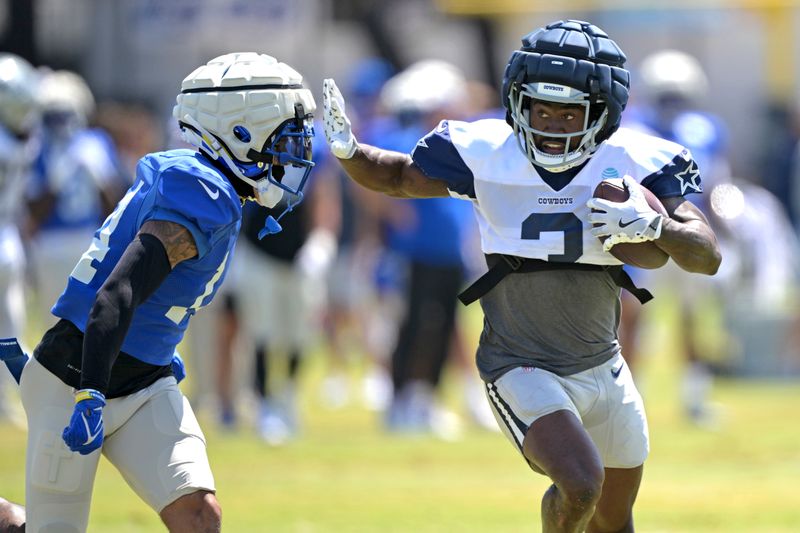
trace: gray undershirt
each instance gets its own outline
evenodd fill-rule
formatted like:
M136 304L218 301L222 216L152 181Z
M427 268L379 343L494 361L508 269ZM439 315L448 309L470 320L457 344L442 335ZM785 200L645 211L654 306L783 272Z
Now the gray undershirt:
M581 271L564 269L510 274L480 299L484 314L484 326L477 353L477 365L482 378L491 382L514 367L529 366L541 368L562 376L578 373L603 363L615 355L620 349L617 336L620 314L619 289L606 271Z

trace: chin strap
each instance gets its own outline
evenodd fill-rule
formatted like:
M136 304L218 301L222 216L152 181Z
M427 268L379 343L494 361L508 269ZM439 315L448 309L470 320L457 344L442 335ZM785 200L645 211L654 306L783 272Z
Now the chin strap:
M258 239L260 240L269 235L278 233L283 230L278 221L285 215L290 212L303 201L304 197L303 193L300 192L296 195L298 199L294 202L288 202L287 206L277 218L277 219L270 215L266 218L264 227L258 232Z

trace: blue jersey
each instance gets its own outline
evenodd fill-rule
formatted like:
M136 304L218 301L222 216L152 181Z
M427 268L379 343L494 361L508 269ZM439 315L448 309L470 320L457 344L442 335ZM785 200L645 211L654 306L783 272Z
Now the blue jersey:
M198 152L183 149L151 154L141 159L137 168L136 181L96 233L90 247L83 255L69 277L67 287L52 309L53 315L70 320L83 332L97 291L101 287L140 228L147 220L162 220L178 223L192 233L199 255L176 265L157 290L135 310L131 325L121 349L126 353L150 364L162 366L170 364L176 345L181 341L191 315L211 301L225 274L241 224L241 202L231 183Z
M99 129L81 131L65 141L56 141L46 138L33 167L32 179L28 185L29 198L37 199L49 193L55 197L52 210L41 223L41 230L66 229L92 229L102 220L103 210L101 199L101 190L110 188L114 190L122 189L123 178L115 148L108 134Z

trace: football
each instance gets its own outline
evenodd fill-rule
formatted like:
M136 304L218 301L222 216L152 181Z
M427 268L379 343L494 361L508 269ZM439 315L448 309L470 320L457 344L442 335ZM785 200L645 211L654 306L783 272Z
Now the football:
M633 266L646 269L653 269L663 267L670 257L653 242L643 242L641 243L621 243L613 246L609 253L624 263ZM628 199L629 194L621 179L607 179L600 182L594 190L593 196L614 202L623 202ZM639 185L649 205L664 216L668 216L666 209L657 197L646 187ZM601 242L608 237L600 237Z

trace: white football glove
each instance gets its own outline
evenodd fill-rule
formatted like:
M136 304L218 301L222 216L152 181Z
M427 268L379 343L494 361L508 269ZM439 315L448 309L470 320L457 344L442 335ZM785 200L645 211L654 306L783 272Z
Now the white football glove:
M336 158L343 159L348 159L352 158L357 148L358 143L352 132L350 121L345 113L345 103L343 97L334 80L329 78L323 81L323 122L325 135L331 151Z
M591 224L601 224L591 229L592 235L598 237L609 236L604 241L603 245L604 251L608 252L615 244L624 243L636 243L656 240L660 237L663 223L663 216L652 209L648 203L637 182L631 176L625 176L622 181L629 193L629 198L623 202L613 202L595 197L587 201L587 206L594 211L590 212L588 219Z

